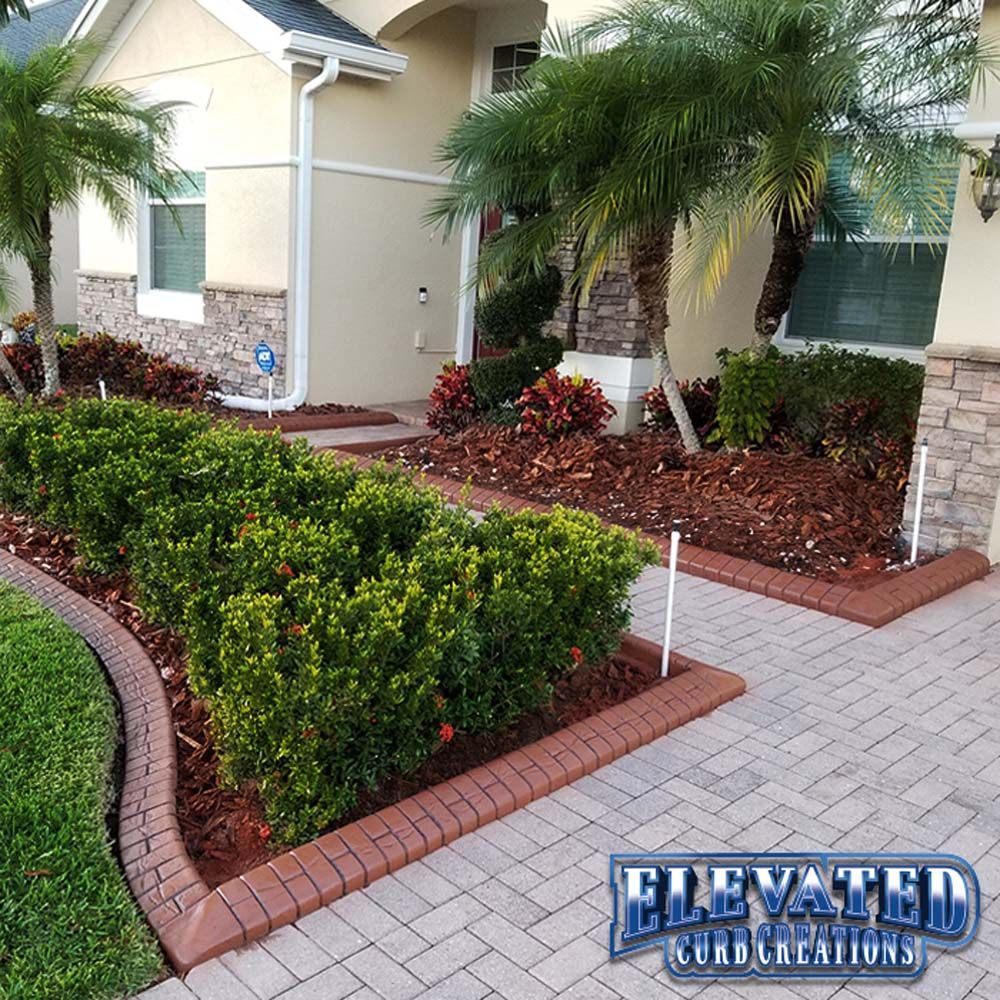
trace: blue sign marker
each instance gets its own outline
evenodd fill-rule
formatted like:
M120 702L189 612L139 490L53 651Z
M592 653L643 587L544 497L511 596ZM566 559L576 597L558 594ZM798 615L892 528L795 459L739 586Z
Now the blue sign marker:
M255 347L255 359L258 366L263 373L268 375L272 374L276 366L276 359L273 350L269 345L262 341Z

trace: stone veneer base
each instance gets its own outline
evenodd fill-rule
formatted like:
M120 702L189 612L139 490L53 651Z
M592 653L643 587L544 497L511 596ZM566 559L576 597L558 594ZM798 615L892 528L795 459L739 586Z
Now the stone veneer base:
M203 320L201 324L140 314L137 310L137 277L133 275L80 270L77 274L78 322L81 333L109 333L118 338L136 340L148 351L166 355L172 361L189 365L217 376L224 392L266 399L267 377L260 372L254 361L254 347L263 339L273 348L277 362L274 390L276 399L284 395L284 376L287 345L287 295L284 289L245 287L205 282L202 286Z
M960 546L996 556L994 536L1000 536L998 496L1000 492L1000 349L985 347L933 343L927 347L924 385L916 439L927 438L929 447L924 511L921 524L920 548L938 553ZM905 524L912 524L916 489L910 489L907 498ZM916 484L920 454L920 448L916 448L909 483Z
M283 854L211 891L203 882L185 850L176 816L177 747L166 692L154 665L135 637L111 616L35 566L0 551L0 576L39 599L86 639L102 659L116 689L124 717L125 771L120 812L120 857L131 888L175 970L181 972L259 938L471 832L610 763L745 692L745 682L738 676L672 653L670 661L671 676L645 692L585 720ZM660 663L661 647L633 636L625 636L622 655Z
M929 563L891 577L867 589L861 590L774 568L749 560L683 543L679 547L678 566L680 571L764 596L816 610L875 628L883 626L909 612L987 575L990 570L989 560L980 553L964 549L952 552ZM524 510L549 511L551 506L473 484L470 493L464 482L428 474L419 474L422 481L439 489L450 502L463 502L473 509L484 512L495 504L508 511ZM657 546L666 558L669 554L669 538L643 532L644 537ZM345 460L358 461L364 468L377 460L368 457L361 458L341 449L329 451ZM380 445L367 451L382 450Z

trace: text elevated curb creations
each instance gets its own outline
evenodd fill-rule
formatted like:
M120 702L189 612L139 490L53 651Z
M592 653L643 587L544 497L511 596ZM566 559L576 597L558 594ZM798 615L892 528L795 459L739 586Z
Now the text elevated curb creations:
M915 978L927 967L927 947L958 949L974 938L980 917L980 885L971 864L958 856L936 854L772 854L730 854L612 855L609 868L615 911L610 928L610 951L613 959L650 946L663 946L666 969L678 978Z

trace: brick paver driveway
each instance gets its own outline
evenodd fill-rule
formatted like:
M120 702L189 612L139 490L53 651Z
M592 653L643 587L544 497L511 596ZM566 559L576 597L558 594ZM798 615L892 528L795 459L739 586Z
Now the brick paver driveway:
M1000 573L877 631L688 576L680 578L676 635L681 651L746 677L746 696L595 773L264 939L262 943L194 969L183 984L173 979L143 994L144 1000L248 1000L279 997L285 1000L408 1000L412 998L533 1000L557 996L575 1000L668 1000L696 996L703 1000L819 1000L1000 998L1000 874ZM975 864L982 883L984 918L976 941L959 954L931 950L932 966L912 984L764 982L681 983L668 977L657 949L609 964L606 947L609 915L608 854L612 851L814 851L942 850L961 854ZM646 572L635 591L635 632L661 639L664 570Z

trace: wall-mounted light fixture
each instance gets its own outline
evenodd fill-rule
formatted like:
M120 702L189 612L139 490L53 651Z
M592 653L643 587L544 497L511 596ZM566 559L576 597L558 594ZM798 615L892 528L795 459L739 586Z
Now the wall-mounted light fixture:
M429 295L427 287L420 287L418 291L418 302L421 304L426 304L428 301Z
M988 222L1000 207L1000 134L998 134L989 152L989 156L981 158L973 172L973 192L976 204L984 221Z

